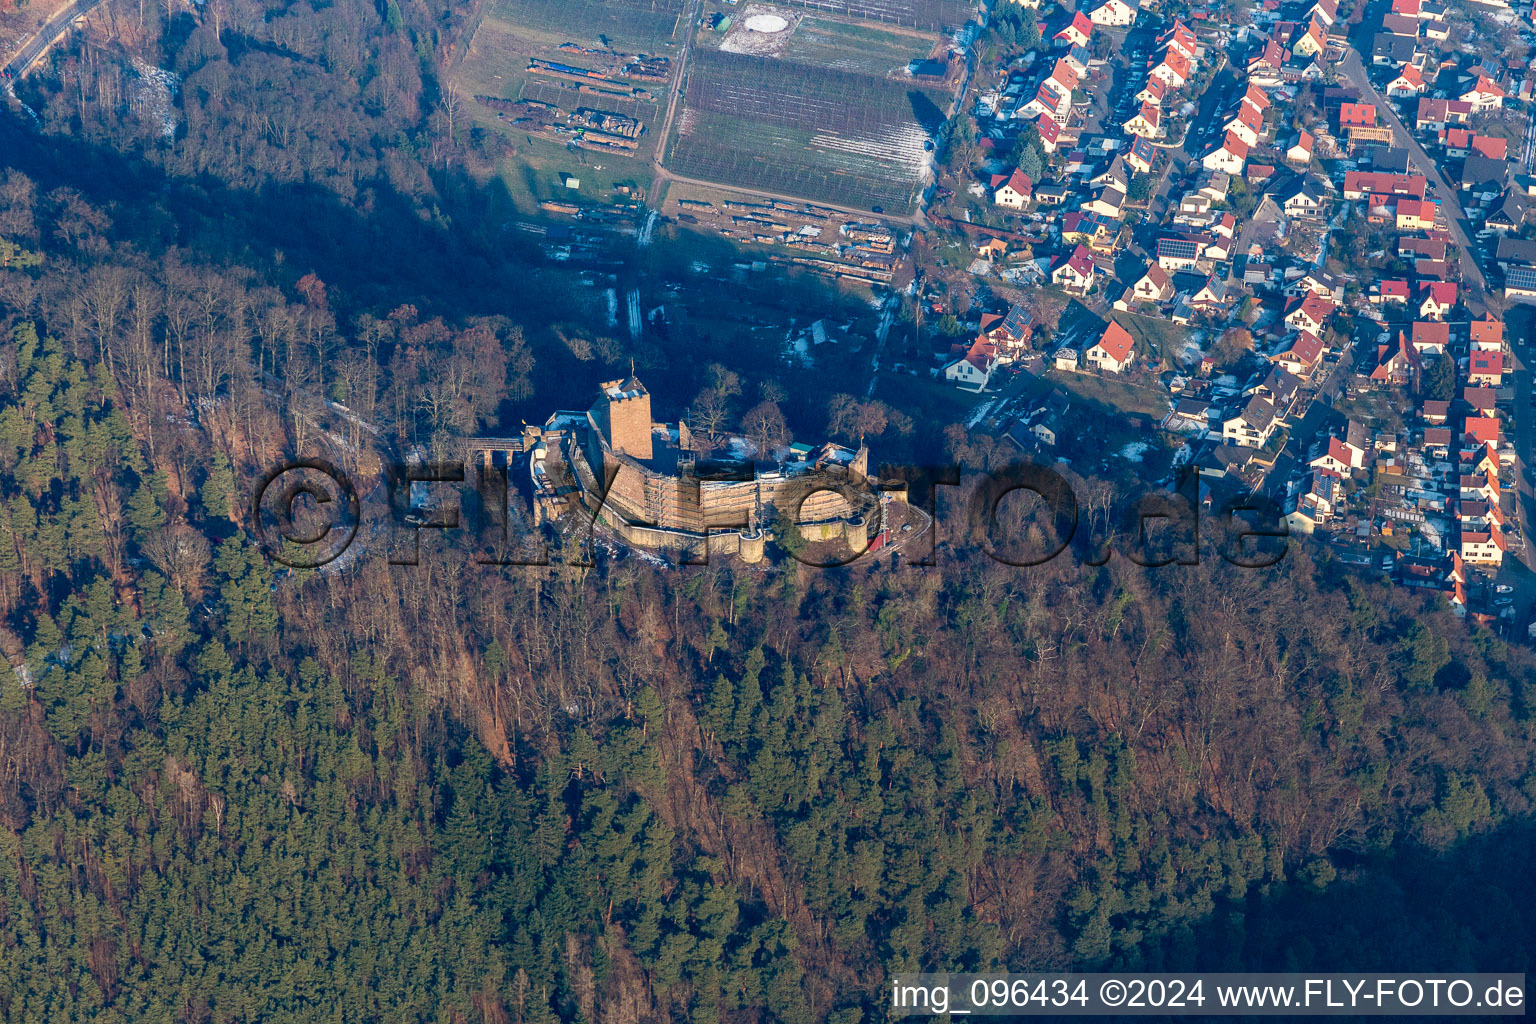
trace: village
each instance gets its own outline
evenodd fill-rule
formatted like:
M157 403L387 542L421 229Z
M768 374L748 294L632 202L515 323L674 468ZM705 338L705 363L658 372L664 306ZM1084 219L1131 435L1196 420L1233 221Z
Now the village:
M1535 638L1536 581L1525 539L1532 506L1532 396L1522 357L1536 313L1536 124L1529 115L1536 9L1412 0L1256 0L1224 5L1122 0L995 0L902 66L839 88L851 91L909 81L953 96L941 124L926 116L928 179L915 210L884 210L870 191L773 190L727 172L710 182L674 175L660 194L616 188L613 204L595 204L573 173L563 179L572 199L542 202L543 212L576 217L579 225L528 223L548 258L605 277L612 324L617 293L627 292L631 335L715 290L681 284L653 298L630 286L609 231L631 232L647 247L658 222L678 246L724 240L735 282L806 274L873 310L865 320L798 306L786 332L773 309L737 318L756 346L778 332L785 364L833 379L869 367L858 389L942 425L954 418L1020 458L1069 463L1082 471L1170 484L1195 473L1202 503L1262 494L1282 505L1292 534L1313 536L1336 563L1441 594L1456 613L1509 634ZM732 74L773 75L814 39L794 11L755 4L735 24L728 5L699 15L694 36L732 53L747 45L763 52ZM587 118L584 137L624 146L628 124ZM714 281L720 264L694 257L689 279Z
M971 424L1028 457L1078 463L1090 472L1124 459L1144 474L1198 474L1201 502L1262 492L1282 504L1291 532L1320 539L1340 564L1443 595L1456 614L1521 637L1536 585L1525 563L1535 401L1521 360L1536 298L1529 62L1532 11L1412 0L1258 2L1241 8L1088 0L1075 10L1003 0L992 13L993 47L981 49L968 115L975 129L942 169L928 220L950 239L914 245L915 289L929 323L935 380L978 395Z

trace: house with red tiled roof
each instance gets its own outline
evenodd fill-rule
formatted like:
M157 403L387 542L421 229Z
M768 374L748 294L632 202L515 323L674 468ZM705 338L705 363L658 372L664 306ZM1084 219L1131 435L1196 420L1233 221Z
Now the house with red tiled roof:
M1440 139L1448 157L1465 157L1469 152L1471 140L1475 133L1468 128L1447 126L1440 131Z
M1484 112L1502 107L1507 94L1494 80L1479 74L1474 84L1457 98L1462 101L1470 104L1474 112Z
M1249 58L1245 70L1250 79L1263 79L1267 81L1277 81L1278 74L1285 65L1289 53L1277 40L1271 39L1253 55Z
M1343 475L1348 475L1352 469L1362 468L1364 464L1365 452L1356 445L1337 437L1329 437L1327 443L1321 449L1321 453L1310 460L1309 465L1315 468L1324 468Z
M1347 129L1353 127L1370 128L1375 127L1377 122L1377 113L1375 104L1346 102L1341 104L1338 119L1339 130L1342 134Z
M1263 133L1263 114L1247 103L1239 102L1230 112L1219 130L1235 134L1250 147L1257 145Z
M1172 88L1181 88L1187 81L1191 73L1191 61L1177 50L1169 49L1163 54L1162 58L1149 66L1148 76L1159 78Z
M1409 298L1409 282L1401 279L1393 279L1380 282L1371 289L1370 300L1379 304L1392 302L1406 304Z
M1282 345L1281 349L1270 356L1270 361L1284 368L1299 377L1308 378L1316 369L1325 351L1325 347L1321 339L1311 331L1303 330L1296 333L1287 344Z
M1051 278L1053 283L1067 291L1082 294L1087 292L1093 285L1096 275L1096 267L1090 251L1085 246L1078 244L1072 253L1064 257L1052 271Z
M1229 131L1221 143L1201 158L1201 165L1209 170L1216 170L1231 174L1241 174L1249 152L1249 145Z
M1396 76L1386 83L1385 92L1389 98L1399 99L1417 96L1425 90L1425 83L1421 69L1408 62L1401 67Z
M1316 0L1307 12L1307 16L1319 19L1326 25L1331 27L1338 18L1338 0Z
M1504 359L1501 351L1489 349L1475 349L1470 353L1468 375L1467 379L1470 384L1491 387L1501 386L1503 382L1504 366Z
M1058 148L1062 126L1047 114L1042 113L1035 123L1043 149L1049 154L1054 154Z
M1284 317L1284 323L1293 330L1309 332L1321 336L1336 308L1335 303L1309 291L1306 295L1292 299L1287 304Z
M1053 40L1059 43L1064 43L1069 46L1089 46L1093 29L1093 24L1089 17L1081 11L1077 11L1066 25L1053 36Z
M1250 82L1240 102L1244 105L1253 107L1262 116L1271 105L1271 101L1265 90L1256 84Z
M1313 17L1305 26L1299 26L1289 42L1293 54L1304 57L1317 57L1326 49L1327 34L1326 29L1322 22Z
M1110 321L1097 341L1084 352L1085 362L1107 372L1120 373L1134 361L1135 351L1134 340L1128 332L1116 322Z
M1162 78L1148 77L1141 91L1136 94L1135 99L1143 103L1149 103L1155 106L1160 106L1167 94L1171 91L1169 85Z
M1033 192L1033 181L1020 170L1016 168L1008 175L997 174L990 177L994 204L1012 209L1023 209L1029 202Z
M1497 526L1491 526L1486 530L1462 530L1460 536L1460 555L1464 562L1475 564L1494 565L1501 565L1507 545L1502 532Z
M1124 122L1124 131L1148 139L1160 138L1163 133L1160 121L1160 109L1156 106L1144 102L1139 112Z
M1064 58L1058 58L1053 67L1049 79L1059 84L1065 91L1070 92L1078 87L1081 82L1081 75L1077 68L1068 60Z
M1505 335L1503 322L1490 316L1483 319L1470 321L1470 341L1473 349L1483 348L1502 349Z
M1507 159L1508 140L1502 137L1474 134L1469 141L1469 150L1490 159L1499 160Z
M1290 163L1304 166L1310 164L1313 157L1314 147L1314 136L1306 131L1300 131L1295 142L1286 150L1286 160Z
M1195 60L1198 55L1198 43L1195 33L1181 20L1176 19L1173 25L1157 38L1156 45L1160 48L1175 50L1188 60Z
M1418 354L1409 343L1406 335L1400 332L1396 346L1383 343L1378 345L1377 364L1368 377L1372 382L1401 386L1412 382L1422 370L1422 363Z
M1456 282L1420 282L1421 301L1418 315L1427 320L1444 320L1458 300L1458 286Z
M1132 297L1138 301L1156 303L1166 302L1173 298L1175 291L1170 274L1155 262L1148 265L1146 273L1132 286Z
M1398 174L1387 172L1346 171L1343 189L1343 199L1351 201L1357 201L1372 193L1388 195L1404 195L1422 199L1426 195L1427 179L1420 174Z
M1417 321L1412 324L1409 340L1414 350L1421 355L1442 355L1449 343L1449 327L1446 323Z
M1020 108L1025 116L1033 116L1037 114L1049 118L1061 126L1065 126L1069 120L1072 104L1072 88L1052 76L1040 81L1033 96Z
M1437 203L1433 200L1400 197L1395 205L1395 227L1400 232L1412 232L1431 230L1435 225Z

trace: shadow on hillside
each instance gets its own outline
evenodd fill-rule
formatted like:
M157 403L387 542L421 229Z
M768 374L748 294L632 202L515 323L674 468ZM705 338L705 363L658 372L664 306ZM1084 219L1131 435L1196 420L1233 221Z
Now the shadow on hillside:
M1417 846L1340 865L1338 878L1321 887L1301 880L1255 892L1244 902L1222 906L1200 925L1147 940L1145 969L1276 972L1401 972L1452 971L1531 972L1536 945L1536 821L1525 819L1465 840L1440 855Z
M423 319L438 315L451 322L477 316L505 316L524 326L538 357L532 400L502 404L502 425L514 430L520 419L542 421L552 409L587 407L597 382L617 371L599 361L581 361L547 329L556 324L575 323L604 331L589 311L602 303L593 289L574 286L580 266L547 264L538 248L538 237L515 227L519 220L537 218L517 209L500 177L481 181L456 168L434 172L435 195L424 202L400 193L382 180L361 185L355 203L310 184L273 184L255 191L231 188L208 176L193 180L170 177L151 161L68 136L41 135L20 114L0 109L0 169L15 168L38 183L40 194L61 186L78 190L90 203L110 210L114 222L108 236L115 256L132 250L154 263L176 247L214 263L244 266L293 294L294 282L312 271L326 283L332 308L343 326L362 311L381 317L400 304L415 304ZM706 383L706 364L714 357L738 367L749 354L729 351L692 331L648 330L639 347L658 409L674 420ZM613 272L620 290L641 282L648 292L676 278L692 257L690 237L638 251L624 236L615 236ZM795 274L780 290L812 307L847 302L849 297L819 279ZM830 390L817 402L806 401L806 431L819 430ZM716 240L707 253L716 265L728 265L726 248ZM744 373L770 365L761 358ZM757 399L745 394L743 409Z

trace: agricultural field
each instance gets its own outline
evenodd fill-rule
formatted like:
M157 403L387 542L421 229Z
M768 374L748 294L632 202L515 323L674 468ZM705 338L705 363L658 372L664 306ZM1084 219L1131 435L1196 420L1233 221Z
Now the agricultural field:
M882 77L907 75L911 62L945 53L948 41L929 31L868 22L851 22L808 13L782 4L750 3L735 8L716 4L707 8L696 44L702 49L717 49L727 52L776 57L791 62ZM753 26L764 20L785 25L777 32L753 31Z
M954 31L967 22L974 13L978 4L964 0L783 0L788 4L844 17L881 21L897 25L946 33Z
M502 22L534 40L554 45L569 41L586 46L603 46L614 49L658 53L677 35L678 21L684 10L684 0L494 0L487 12L487 19Z
M912 212L922 189L928 161L925 145L941 124L949 97L902 82L830 69L815 69L775 59L713 51L698 51L693 58L683 110L675 126L665 164L679 175L861 209L880 207L891 214Z
M934 48L935 37L865 25L856 25L815 17L805 17L797 26L781 58L792 62L878 76L903 73L912 62L929 56Z

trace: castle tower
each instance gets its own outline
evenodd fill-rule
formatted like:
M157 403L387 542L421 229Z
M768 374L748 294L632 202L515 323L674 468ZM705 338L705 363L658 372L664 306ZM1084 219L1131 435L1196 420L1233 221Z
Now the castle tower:
M649 393L632 373L627 379L605 382L600 385L600 396L594 410L596 420L614 451L639 460L652 459L652 420Z

